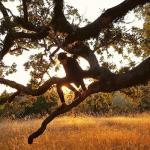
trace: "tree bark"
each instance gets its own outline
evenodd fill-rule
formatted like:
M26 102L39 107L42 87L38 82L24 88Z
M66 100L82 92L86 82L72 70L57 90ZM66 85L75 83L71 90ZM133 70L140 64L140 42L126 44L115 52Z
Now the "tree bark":
M118 5L107 10L94 21L84 27L78 28L80 27L75 28L72 26L71 28L71 24L66 20L63 10L63 0L53 0L54 2L55 7L54 8L54 13L52 21L52 24L55 29L55 31L68 33L68 35L65 40L64 45L66 45L75 41L81 41L86 40L90 38L93 38L98 37L99 33L104 29L109 27L114 21L116 21L127 14L129 11L140 5L143 5L149 2L150 2L149 0L126 0L121 3Z
M137 85L137 79L141 81L140 83L142 84L150 80L150 58L148 58L139 65L133 69L125 73L116 75L112 75L108 78L103 79L100 81L95 82L90 85L87 91L84 92L80 97L75 100L69 105L64 108L59 108L47 117L42 123L40 128L29 136L28 141L29 144L32 144L34 139L41 135L45 130L48 124L49 123L56 117L71 110L74 107L78 105L83 101L90 95L94 93L101 92L110 92L118 90L123 88L127 88L132 86ZM139 82L138 83L139 85Z
M105 71L105 69L102 73L100 68L100 70L93 70L85 71L83 75L84 75L85 78L90 78L88 77L96 78L98 81L95 82L90 85L89 84L89 89L94 92L91 93L104 92L109 92L118 90L123 88L127 88L133 86L140 85L138 84L143 84L149 81L150 79L150 57L134 68L126 72L127 73L116 74L109 72ZM38 88L36 89L32 89L30 88L10 80L6 79L0 78L0 84L8 85L9 86L16 89L21 92L26 93L24 94L36 96L40 95L44 93L49 89L50 89L52 85L57 84L68 82L69 83L70 81L66 78L59 78L53 77L45 82L45 83Z

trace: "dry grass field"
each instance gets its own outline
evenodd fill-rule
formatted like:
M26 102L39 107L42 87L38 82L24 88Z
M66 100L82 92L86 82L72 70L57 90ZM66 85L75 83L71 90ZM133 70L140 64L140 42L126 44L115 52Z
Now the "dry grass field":
M48 127L46 131L43 135L37 138L32 145L27 145L27 138L30 133L34 131L39 127L42 120L38 119L34 120L21 121L3 120L0 121L0 150L150 150L150 115L140 115L133 117L70 117L66 116L55 119Z

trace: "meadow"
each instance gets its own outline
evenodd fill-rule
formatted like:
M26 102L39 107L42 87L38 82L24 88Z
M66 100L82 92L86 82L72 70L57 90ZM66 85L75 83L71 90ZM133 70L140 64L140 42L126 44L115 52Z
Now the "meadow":
M42 119L22 120L18 120L0 119L0 150L150 150L150 115L145 114L143 115L130 116L103 117L81 116L76 117L70 116L63 116L56 119L49 125L44 134L37 138L32 145L27 145L27 137L40 126Z

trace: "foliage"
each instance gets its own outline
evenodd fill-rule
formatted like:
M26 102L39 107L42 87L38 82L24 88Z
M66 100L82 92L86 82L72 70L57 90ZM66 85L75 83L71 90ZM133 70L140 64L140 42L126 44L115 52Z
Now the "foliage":
M54 109L52 108L57 106L57 102L58 96L57 96L55 91L53 90L49 92L51 93L45 93L45 94L40 96L36 98L31 96L26 96L24 95L16 97L12 103L6 103L5 105L1 105L2 109L0 111L0 116L3 117L7 117L20 118L28 116L30 117L34 117L43 116L45 114L49 113ZM6 95L8 95L7 92Z
M128 89L126 90L126 94L124 94L125 90L123 93L118 91L118 92L108 94L104 93L98 93L93 95L89 97L82 103L77 107L73 109L71 113L75 114L78 113L90 114L94 115L99 114L99 115L104 114L110 114L108 115L117 114L128 114L141 112L150 111L150 97L149 86L140 86L142 87ZM0 114L1 117L24 117L28 116L33 117L37 117L42 116L53 111L54 108L58 107L58 103L59 99L55 89L54 89L42 95L36 98L29 96L24 98L24 100L20 97L16 98L15 101L9 104L1 105ZM69 100L73 99L73 94L72 92L68 92L65 96L69 104L71 101ZM5 91L3 95L8 95ZM17 102L20 101L19 103Z
M143 30L143 35L144 39L142 44L143 48L147 53L149 56L150 54L150 21L149 23L150 17L150 4L147 4L145 7L145 9L143 13L144 17L144 22L145 20Z
M62 51L61 46L67 35L63 33L56 32L52 25L53 9L53 1L43 0L26 1L26 5L23 6L22 1L20 3L16 3L17 13L13 15L13 11L8 9L2 9L8 0L2 0L1 5L0 28L0 55L6 47L10 45L7 52L10 58L18 58L20 54L22 59L28 52L29 56L23 65L25 70L30 74L30 80L27 86L30 91L31 87L33 90L42 85L47 79L51 79L52 70L59 71L59 65L57 61L57 52ZM100 65L111 70L111 71L119 73L125 73L131 68L135 67L137 63L136 59L142 60L149 56L149 10L150 5L147 4L141 16L144 20L144 25L143 29L135 25L130 25L130 28L127 27L128 21L127 19L129 14L123 18L118 19L116 24L116 20L106 29L105 29L97 36L96 40L91 39L83 42L91 48L92 54L96 53L99 60ZM112 111L119 113L122 112L129 112L138 106L126 97L123 97L122 94L116 97L113 93L109 94L99 93L90 97L78 108L80 112L89 112L102 114ZM44 95L37 97L36 101L17 104L14 102L10 104L6 104L2 111L7 115L12 114L16 116L23 115L22 116L47 113L53 106L56 106L58 97L54 94L48 92L48 95ZM65 5L64 9L66 19L70 22L75 32L77 30L77 26L81 27L86 24L90 25L90 22L85 18L81 17L77 9L72 6ZM2 60L0 63L0 77L5 77L16 72L20 62L12 62L8 65L6 61ZM149 97L145 97L146 93L143 92L141 97L137 99L140 103L139 108L145 110L149 110ZM47 33L42 39L38 36L31 38L22 37L12 40L17 32L21 37L22 35L18 33L28 36L35 33ZM114 62L116 55L121 56L120 63L121 68L116 66L118 62ZM114 99L120 102L119 105L114 104ZM25 13L25 7L28 7L28 13ZM16 4L13 0L10 4ZM29 23L24 27L25 22ZM123 60L127 62L125 66ZM126 91L129 92L130 88ZM73 45L74 43L68 47Z
M111 104L111 100L112 96L113 95L109 94L97 93L99 94L95 94L87 98L86 101L79 105L79 108L77 108L73 111L82 112L80 113L95 114L101 114L108 113L110 109Z
M122 18L119 23L112 24L110 28L103 31L99 36L96 41L93 40L85 43L88 45L93 46L94 50L98 54L101 64L108 67L113 70L117 67L113 62L109 62L104 58L106 54L108 59L114 57L113 53L109 49L110 47L114 49L115 52L122 55L124 60L128 61L128 68L135 66L135 62L132 58L133 54L138 57L148 56L149 52L149 47L145 48L146 44L144 44L144 51L140 50L142 49L141 45L144 39L149 39L147 35L148 33L147 29L148 25L148 10L149 4L145 9L144 18L145 16L144 33L145 33L143 37L141 29L132 25L130 29L128 29L125 27L128 23L128 21ZM35 87L39 86L44 80L44 76L49 76L51 67L59 67L56 65L54 66L53 61L48 59L52 52L48 51L53 47L54 49L58 42L64 39L63 35L60 35L53 38L49 36L45 38L40 40L20 39L16 40L13 48L9 52L12 56L24 55L22 52L31 51L29 59L24 64L25 70L30 72L31 79L30 83L35 84ZM43 0L37 1L36 0L28 2L28 16L29 16L28 20L32 22L35 25L39 26L46 25L50 24L52 17L52 10L53 5L52 1L47 1ZM77 9L69 5L65 5L65 15L68 20L76 25L80 25L82 26L89 23L88 19L81 17ZM0 31L2 37L6 36L7 30L4 26L8 26L10 22L6 22L2 16L2 19ZM12 63L12 66L6 66L11 68L2 74L4 75L9 75L9 74L17 71L17 64ZM17 3L17 7L19 15L23 17L22 3ZM24 31L28 34L30 31L23 29L19 25L15 24L16 26L13 30L20 31ZM12 20L16 19L17 14L13 14L10 9L11 14L10 15ZM55 60L57 56L53 55L53 60ZM34 52L36 51L36 54L31 54ZM11 3L14 4L13 0ZM3 42L0 43L3 45ZM119 68L116 70L117 72ZM127 51L128 53L124 52Z
M40 96L36 98L38 99L30 106L25 107L24 112L23 110L22 116L30 116L39 115L37 114L43 115L47 113L49 113L53 106L54 107L56 104L56 100L53 98L51 98L48 102L44 96Z
M131 113L136 112L136 109L138 105L136 105L132 99L125 95L120 93L121 92L116 92L113 97L112 102L112 109L113 113L117 114L124 113Z

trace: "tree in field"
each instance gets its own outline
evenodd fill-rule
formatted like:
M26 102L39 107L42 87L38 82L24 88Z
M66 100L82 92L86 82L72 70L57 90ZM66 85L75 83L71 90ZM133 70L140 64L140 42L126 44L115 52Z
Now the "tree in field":
M67 77L62 78L52 77L49 74L52 68L58 69L57 63L55 61L59 52L64 51L72 55L76 55L76 57L82 57L88 61L89 65L89 69L83 72L83 78L91 78L95 79L94 82L89 85L87 90L82 93L81 96L76 99L70 104L64 108L56 110L44 120L40 128L29 137L28 142L32 143L34 138L35 138L42 134L46 128L47 124L55 118L55 117L68 111L79 104L92 94L99 92L110 92L142 84L146 84L150 79L150 63L149 50L142 48L144 37L140 29L132 28L130 32L127 32L125 26L119 26L119 23L124 21L123 17L131 10L138 11L134 8L140 7L141 10L144 5L149 3L149 0L125 0L116 6L102 12L98 18L94 22L89 22L81 17L76 9L71 6L65 5L63 0L23 0L18 5L18 14L13 14L10 10L5 7L4 2L8 0L2 0L0 3L0 19L1 23L0 30L1 37L0 44L0 83L16 89L17 91L9 97L1 99L0 102L2 104L7 102L11 102L13 98L21 93L34 96L39 96L51 89L54 85L69 81ZM35 52L33 53L28 61L24 63L25 69L30 72L31 80L27 86L17 83L17 81L12 81L5 78L5 76L16 71L16 64L14 63L10 66L6 66L3 60L9 54L17 56L20 55L24 55L27 51ZM116 70L116 64L112 64L104 60L104 52L108 54L108 59L114 56L109 50L110 46L114 51L126 58L130 61L130 65L119 70ZM136 66L133 59L127 56L131 53L138 57L142 58L143 62ZM49 79L45 81L44 79L44 75L48 75ZM99 56L98 60L95 54Z

